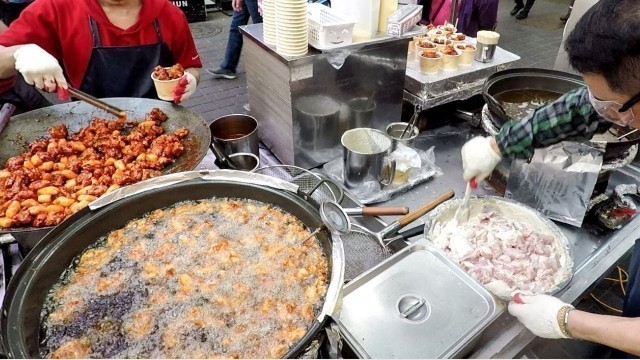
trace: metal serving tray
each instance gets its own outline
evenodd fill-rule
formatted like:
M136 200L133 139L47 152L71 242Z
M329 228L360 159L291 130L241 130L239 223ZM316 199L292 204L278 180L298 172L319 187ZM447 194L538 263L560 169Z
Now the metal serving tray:
M453 263L441 252L424 240L411 245L346 285L343 290L344 295L339 325L344 338L360 358L447 358L464 356L484 329L504 311L504 303L496 301L494 297Z

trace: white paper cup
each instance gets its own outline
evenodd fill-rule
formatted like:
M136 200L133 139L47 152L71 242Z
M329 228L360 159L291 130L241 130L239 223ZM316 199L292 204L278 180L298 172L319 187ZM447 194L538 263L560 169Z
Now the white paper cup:
M433 41L436 46L436 49L439 50L443 50L446 46L450 46L453 45L453 41L448 39L444 36L442 36ZM441 44L435 41L439 41L443 43Z
M180 79L186 75L186 71L185 74L180 78L169 80L158 80L154 78L153 74L152 72L151 77L154 83L157 94L159 99L167 101L172 101L173 99L174 91L177 86ZM164 68L169 70L169 67Z
M458 68L459 59L460 59L462 53L457 49L453 49L456 51L456 55L448 55L443 53L442 56L442 69L445 71L456 71Z
M419 53L419 57L420 71L425 74L437 74L440 70L442 66L442 62L443 58L442 54L436 51L429 50L426 52L432 52L438 55L440 57L434 58L427 57L424 55L424 51Z
M427 34L430 40L432 41L436 39L438 37L447 35L444 32L438 29L431 29Z
M416 59L416 60L420 60L418 54L425 50L431 50L435 51L437 50L436 45L432 43L427 41L426 43L424 40L421 42L416 42L414 47L414 51ZM427 46L423 45L427 44Z
M476 47L470 44L463 43L461 44L456 45L456 50L457 50L462 53L461 54L458 63L459 66L466 67L471 66L473 63L474 56L476 49ZM474 48L468 49L464 48L466 45L470 45Z
M454 33L452 34L451 34L450 38L453 42L455 44L453 45L458 44L466 43L467 38L466 35L465 35L461 33Z

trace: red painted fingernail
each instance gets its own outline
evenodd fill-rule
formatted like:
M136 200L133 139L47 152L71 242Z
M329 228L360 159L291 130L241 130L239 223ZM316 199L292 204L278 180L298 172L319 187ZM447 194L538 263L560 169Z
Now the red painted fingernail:
M521 294L520 293L516 293L514 296L514 302L520 304L524 304L524 302L521 298Z

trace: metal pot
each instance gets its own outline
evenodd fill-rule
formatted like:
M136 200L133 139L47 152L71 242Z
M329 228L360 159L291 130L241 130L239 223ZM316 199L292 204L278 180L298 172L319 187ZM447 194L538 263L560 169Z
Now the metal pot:
M552 295L562 290L572 280L574 263L569 240L557 225L545 217L533 208L509 199L492 196L485 196L481 197L470 198L468 204L471 216L480 212L487 204L498 209L509 216L518 217L526 222L537 231L542 233L551 235L555 237L559 248L564 253L562 268L566 270L567 274L566 278L554 288L550 290L546 293ZM434 226L438 223L445 223L452 220L463 199L452 199L442 204L428 214L425 223L425 229L424 234L428 241L432 237ZM497 296L506 301L512 300L511 296Z
M319 228L322 224L316 203L306 194L297 192L297 186L268 176L235 171L218 170L174 174L153 179L118 190L92 203L93 211L88 207L74 214L52 230L27 256L8 286L3 305L1 326L2 342L6 354L12 358L39 358L40 316L45 296L74 258L104 235L127 224L131 220L140 217L150 211L170 206L180 201L206 199L213 197L228 197L250 199L272 204L294 215L310 228ZM340 296L344 273L344 256L341 239L323 230L317 235L329 264L330 281L322 310L303 338L288 351L285 357L295 357L305 349L333 313Z
M108 115L103 111L83 102L71 102L35 110L12 117L11 120L0 134L0 164L4 165L7 159L25 151L29 143L40 138L49 136L48 130L52 125L65 124L70 133L77 132L80 128L88 126L94 117L104 117ZM193 170L202 160L206 154L210 143L210 134L204 121L197 112L163 101L147 99L125 98L105 99L108 103L123 109L127 109L128 118L139 121L153 108L160 108L169 118L162 126L168 132L172 132L179 128L184 127L189 130L189 135L184 139L185 151L174 163L162 170L164 174ZM0 229L0 233L11 233L25 249L29 250L49 232L51 228L23 227L19 228Z
M543 90L550 91L562 94L574 89L585 85L581 78L576 75L552 70L529 68L523 68L521 69L513 69L497 72L488 77L484 85L482 94L484 99L488 106L494 124L499 128L505 123L511 120L495 97L500 94L508 91L519 90Z

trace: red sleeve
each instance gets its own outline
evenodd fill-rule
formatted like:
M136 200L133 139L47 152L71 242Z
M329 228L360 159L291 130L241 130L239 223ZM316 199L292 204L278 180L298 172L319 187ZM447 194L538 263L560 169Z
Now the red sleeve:
M193 67L198 68L202 68L202 63L195 45L192 34L185 15L180 10L176 8L179 14L176 17L177 21L174 27L174 34L172 34L170 47L173 57L174 63L180 63L185 68Z
M41 47L60 61L62 55L61 46L59 40L58 31L57 11L52 0L39 0L34 2L23 11L19 17L10 25L9 29L0 35L0 45L5 46L12 46L33 43Z

